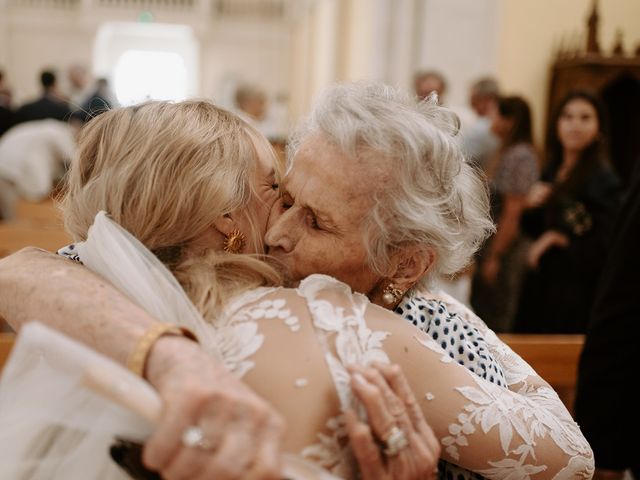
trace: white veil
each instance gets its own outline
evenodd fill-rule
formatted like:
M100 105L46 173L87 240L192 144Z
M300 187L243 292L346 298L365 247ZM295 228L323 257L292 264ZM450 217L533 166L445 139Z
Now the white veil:
M147 383L113 361L62 335L35 322L23 327L0 379L0 480L81 480L92 479L119 480L129 478L109 459L108 450L115 435L135 440L144 440L153 428L144 418L144 411L137 415L111 402L87 387L85 380L87 369L98 370L112 378L119 388L135 398L146 398L149 404L157 406L160 402L157 394ZM133 236L107 217L106 212L99 212L85 242L75 245L83 265L106 278L132 300L160 321L180 324L194 331L205 349L214 357L221 358L217 348L214 328L204 321L169 270ZM285 455L285 474L291 478L307 478L330 479L335 477L293 456Z

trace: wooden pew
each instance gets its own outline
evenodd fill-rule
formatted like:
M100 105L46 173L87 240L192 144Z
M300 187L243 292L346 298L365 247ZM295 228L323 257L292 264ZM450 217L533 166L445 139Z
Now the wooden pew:
M0 223L0 258L8 255L26 246L35 246L53 252L65 245L71 243L71 238L61 227L45 226L37 226L17 222L15 223Z
M20 198L16 203L16 223L27 224L35 226L48 226L62 228L63 223L61 211L57 207L54 201L50 198L39 202L31 202Z
M571 413L573 413L573 406L575 395L579 357L583 347L584 335L528 334L500 334L499 337L527 362L531 365L538 374L554 388Z

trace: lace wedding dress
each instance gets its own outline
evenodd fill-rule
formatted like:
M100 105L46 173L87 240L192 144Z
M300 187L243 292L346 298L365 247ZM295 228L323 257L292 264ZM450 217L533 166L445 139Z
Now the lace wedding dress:
M553 390L511 352L508 389L486 382L452 360L436 341L397 316L370 303L364 296L352 293L349 287L327 276L313 275L304 280L297 289L263 288L250 291L231 300L220 318L208 324L195 310L172 275L140 243L101 213L97 217L86 242L76 247L82 263L103 276L161 321L180 322L195 331L204 347L283 413L289 425L285 449L342 478L356 478L355 465L346 440L342 411L352 405L364 416L350 393L347 364L391 361L401 365L432 428L443 445L443 459L490 478L503 479L591 478L594 462L589 446ZM25 327L15 350L0 383L0 478L50 479L125 478L109 460L106 452L114 435L143 440L152 427L142 419L114 405L82 386L82 367L96 362L152 396L152 389L118 365L68 339L56 338L57 347L49 348L50 331ZM82 355L83 365L68 361L71 350Z

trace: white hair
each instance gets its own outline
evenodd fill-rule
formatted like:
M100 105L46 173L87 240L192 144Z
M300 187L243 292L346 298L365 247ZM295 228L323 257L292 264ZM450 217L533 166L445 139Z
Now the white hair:
M307 120L294 135L289 152L291 156L306 138L317 135L337 146L350 159L368 161L383 159L391 163L391 174L383 186L375 187L377 202L365 221L365 244L368 251L370 267L382 275L388 270L392 253L408 245L425 245L435 250L435 260L421 283L423 287L432 275L451 275L463 269L494 228L490 218L488 189L482 175L467 162L458 143L459 120L454 113L438 105L434 96L420 102L395 88L380 84L360 82L333 86L323 95Z

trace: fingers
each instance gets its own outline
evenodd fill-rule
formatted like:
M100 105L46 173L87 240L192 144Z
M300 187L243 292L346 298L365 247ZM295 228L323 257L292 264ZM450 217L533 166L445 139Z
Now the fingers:
M345 414L347 430L353 452L360 467L360 477L364 480L376 480L385 478L386 474L379 448L373 437L370 427L366 424L358 421L357 417L353 411L349 410Z
M391 417L391 424L386 431L382 431L380 438L384 441L389 438L390 430L394 427L399 427L407 433L411 432L414 428L410 419L407 414L407 411L403 401L392 389L386 379L384 378L379 369L380 364L374 364L371 368L367 368L362 371L363 376L372 384L376 386L380 393L382 400L380 410L378 410L378 416L383 408ZM395 366L393 368L400 372L399 367Z
M155 471L161 472L174 462L182 447L181 438L184 431L188 426L194 424L192 419L195 419L195 414L192 416L185 412L191 411L193 407L179 400L169 402L165 402L160 420L151 436L145 444L143 452L143 463L149 468Z
M435 451L436 458L440 456L440 446L431 427L427 423L419 404L409 385L408 381L400 368L396 365L376 364L375 366L381 373L392 389L405 405L407 414L416 431L424 437L431 449Z
M280 451L280 446L283 440L285 432L285 423L281 416L269 415L266 426L262 430L262 437L259 442L252 466L245 476L247 480L261 479L262 480L278 480L282 478L281 472L282 470Z
M375 435L380 439L387 439L391 431L396 425L396 419L388 410L382 390L376 385L370 382L364 376L364 370L354 366L351 383L352 389L357 398L362 402L367 411L369 423Z
M225 372L205 383L199 374L190 381L184 377L165 383L165 388L160 392L164 403L164 408L157 427L145 446L143 461L150 468L158 472L167 480L191 479L195 480L215 478L223 480L238 479L276 479L280 477L280 451L284 430L284 423L281 417L264 401L233 376ZM183 445L182 440L185 429L196 425L202 430L203 445Z
M195 480L209 480L213 478L220 480L229 480L241 478L247 478L242 474L250 469L254 450L252 446L256 443L255 432L245 429L238 428L228 430L219 449L215 451L207 465L207 467L199 476L191 477Z
M405 376L397 365L374 364L370 368L352 367L354 392L366 407L371 427L378 438L389 441L389 433L394 426L399 426L408 439L408 445L399 449L397 454L387 456L384 467L373 459L375 442L371 436L371 430L366 431L362 423L359 429L359 445L353 447L361 468L368 469L371 478L375 478L373 473L382 471L390 478L432 478L440 455L440 446L431 428L428 424ZM354 448L360 448L360 452L356 453ZM380 456L380 451L376 448L376 454Z

